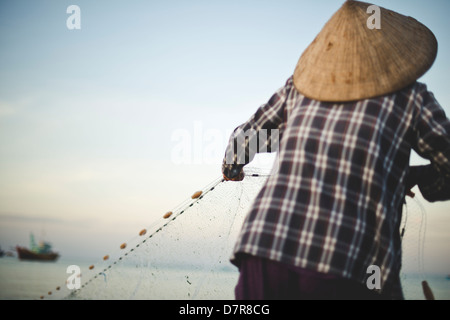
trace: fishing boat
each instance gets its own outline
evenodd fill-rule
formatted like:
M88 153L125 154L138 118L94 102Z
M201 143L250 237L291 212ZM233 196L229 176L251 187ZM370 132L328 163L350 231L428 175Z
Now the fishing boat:
M16 246L16 250L18 255L19 260L23 260L46 261L56 261L59 256L57 252L52 251L52 247L50 243L46 242L41 242L37 246L32 233L30 236L30 248L22 247L20 246Z

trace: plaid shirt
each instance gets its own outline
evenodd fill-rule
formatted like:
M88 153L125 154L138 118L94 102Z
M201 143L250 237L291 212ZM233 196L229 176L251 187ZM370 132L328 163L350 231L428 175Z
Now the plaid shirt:
M429 201L450 200L450 123L443 110L424 84L417 82L399 92L376 98L340 104L327 103L308 99L296 90L291 77L281 89L246 122L237 128L232 135L226 151L222 169L225 176L233 178L241 171L242 167L253 159L254 153L249 151L252 138L237 139L238 135L251 129L256 131L277 129L280 137L279 150L261 149L261 143L256 144L259 149L255 152L278 151L278 171L270 176L256 198L245 220L231 261L239 266L239 253L245 253L355 280L365 285L368 277L368 266L375 265L380 268L382 292L391 292L398 286L401 263L401 246L400 227L402 206L405 196L411 148L431 163L417 181L422 194ZM270 135L265 144L271 145Z

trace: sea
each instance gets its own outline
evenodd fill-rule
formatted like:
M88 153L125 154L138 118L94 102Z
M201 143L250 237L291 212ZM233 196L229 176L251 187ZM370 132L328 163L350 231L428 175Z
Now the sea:
M55 294L55 288L63 288L67 291L71 290L64 287L69 285L69 280L72 275L68 270L68 266L75 265L80 267L82 274L89 269L89 264L75 261L61 259L55 262L21 261L14 257L4 257L0 259L0 300L33 300L46 299ZM425 300L421 285L422 281L426 280L430 286L436 300L450 300L450 280L446 274L419 274L411 273L402 275L403 287L406 300ZM221 293L215 297L214 295L203 297L201 299L233 300L233 290L237 276L237 271L224 270L214 275L217 279L229 279L226 281L218 280L216 286L223 286L222 290L217 290ZM186 270L178 269L172 269L169 274L174 275L164 279L164 287L170 287L172 291L178 290L186 290L181 286L177 286L177 279L184 278L189 283L189 279L182 274L186 274ZM132 273L136 271L136 265L130 270L130 278L136 277ZM109 297L112 299L123 299L118 295ZM202 275L198 278L207 278L207 269L204 276ZM107 295L101 299L109 299ZM197 298L195 296L191 296L192 300ZM145 282L147 280L143 279L139 281ZM110 286L109 290L114 291ZM172 284L170 279L174 279Z

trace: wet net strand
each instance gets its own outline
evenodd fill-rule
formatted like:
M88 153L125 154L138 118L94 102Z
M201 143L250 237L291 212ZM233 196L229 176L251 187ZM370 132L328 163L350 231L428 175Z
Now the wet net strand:
M245 180L238 182L228 182L221 178L215 180L168 212L123 244L114 252L105 256L79 275L81 286L75 290L67 288L67 284L58 286L55 293L41 296L41 298L68 299L234 299L234 288L237 282L238 271L229 261L239 231L250 205L265 182L269 174L253 168L247 168ZM402 244L404 250L403 265L410 267L416 265L419 271L424 272L424 248L426 224L424 209L419 200L407 201L404 207L403 220L401 224ZM415 288L413 294L408 291L406 298L412 297L424 299L421 288ZM402 272L402 280L411 280Z
M246 170L246 178L241 182L227 182L222 178L218 178L183 202L146 228L141 230L138 235L124 242L116 252L108 254L80 274L81 285L78 289L67 290L65 285L58 286L51 298L57 299L205 299L211 297L218 299L233 299L233 291L231 286L235 284L237 270L228 261L239 229L247 209L268 176L268 174L255 168ZM218 281L219 278L224 280L226 283Z

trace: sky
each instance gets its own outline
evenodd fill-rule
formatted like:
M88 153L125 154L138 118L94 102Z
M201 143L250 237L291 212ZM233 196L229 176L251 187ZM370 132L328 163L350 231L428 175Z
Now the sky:
M332 0L224 1L168 1L0 0L0 246L5 250L17 245L27 245L30 232L51 242L63 255L75 258L101 256L105 248L118 245L221 175L220 164L230 132L245 120L279 88L293 72L300 55L343 1ZM450 115L450 93L447 76L450 72L449 0L418 1L414 0L380 1L376 4L415 18L432 29L439 43L439 52L433 67L420 80L428 85L446 112ZM428 271L450 273L450 258L448 253L450 217L448 213L449 203L427 203L423 200L427 213L426 255ZM69 29L67 25L73 13L66 10L71 4L80 7L80 29ZM412 164L428 163L413 154Z

